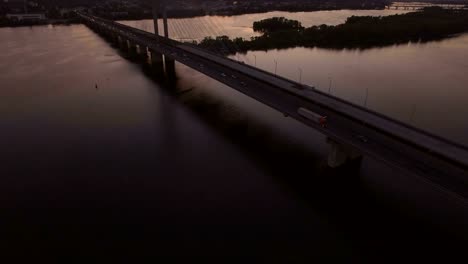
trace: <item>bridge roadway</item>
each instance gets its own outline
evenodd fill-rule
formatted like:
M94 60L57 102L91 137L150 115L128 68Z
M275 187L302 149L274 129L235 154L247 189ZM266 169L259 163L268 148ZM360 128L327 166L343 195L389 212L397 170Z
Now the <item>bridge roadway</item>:
M445 9L462 10L468 9L466 5L462 4L438 4L422 3L418 4L416 3L412 3L414 4L410 4L394 5L386 6L386 10L387 9L399 10L397 9L406 10L419 10L428 7L440 7Z
M200 49L190 44L183 43L157 36L151 33L134 28L125 25L80 13L81 17L92 27L108 33L117 34L132 42L162 54L221 82L319 131L335 142L357 150L362 154L372 157L389 165L423 177L442 189L450 190L458 194L466 203L468 196L468 148L461 145L423 131L364 108L306 86L253 67ZM324 127L304 117L298 113L299 108L304 108L328 117L328 126Z

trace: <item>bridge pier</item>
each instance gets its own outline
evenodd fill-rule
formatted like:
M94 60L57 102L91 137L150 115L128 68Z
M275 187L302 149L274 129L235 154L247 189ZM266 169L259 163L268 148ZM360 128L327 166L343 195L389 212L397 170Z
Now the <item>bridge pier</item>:
M96 26L92 29L94 29L94 31L100 35L102 34L102 31L100 27L98 26Z
M153 50L150 50L151 62L151 63L153 66L158 65L163 65L163 55L160 53Z
M113 44L117 43L116 42L116 35L112 32L108 30L106 30L105 36L107 40Z
M148 61L148 57L147 48L146 46L138 45L137 46L137 52L139 60L143 61L141 62L146 62Z
M115 46L119 46L119 36L117 34L113 33L111 33L111 38L110 36L111 43L115 45Z
M128 47L129 56L132 58L136 58L138 54L137 51L137 45L131 42L130 40L126 40Z
M163 55L160 53L153 50L150 50L151 61L151 65L154 72L157 76L163 76L164 74L164 64Z
M166 74L168 77L173 79L176 75L175 68L175 60L171 59L166 56L164 58L164 62L165 70Z
M360 162L362 159L362 154L358 151L352 147L337 142L329 138L326 139L330 146L330 149L328 157L328 166L332 168L337 168L342 166L350 162Z
M107 30L105 28L99 27L99 31L100 35L107 36Z
M103 29L103 32L106 37L110 37L111 36L111 32L109 30L105 29Z
M128 50L128 46L125 39L124 39L120 36L116 37L118 38L118 45L119 49L125 52Z

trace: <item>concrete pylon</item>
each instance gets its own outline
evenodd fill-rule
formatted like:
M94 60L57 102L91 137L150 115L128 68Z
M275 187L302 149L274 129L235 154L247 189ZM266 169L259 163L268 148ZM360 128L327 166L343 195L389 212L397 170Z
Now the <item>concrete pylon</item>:
M153 50L150 50L151 61L152 65L163 65L163 55L160 53Z
M128 46L127 41L120 36L118 36L118 42L119 48L123 51L128 51Z
M111 40L114 46L119 46L119 38L117 34L113 33L111 33Z
M164 75L164 66L163 55L160 53L153 50L150 50L151 61L151 65L154 73L159 77L163 77Z
M173 78L176 75L175 70L175 61L173 59L166 57L165 55L164 60L165 71L168 76Z
M359 160L361 160L362 155L360 152L353 148L337 142L329 138L327 140L330 146L330 150L328 158L328 163L329 167L333 168L337 168L342 166L349 162Z
M137 45L129 40L127 40L128 50L129 54L131 58L136 58L137 54Z
M137 49L137 51L139 59L140 60L143 62L147 62L148 60L148 56L147 47L145 46L141 46L143 45L138 44Z

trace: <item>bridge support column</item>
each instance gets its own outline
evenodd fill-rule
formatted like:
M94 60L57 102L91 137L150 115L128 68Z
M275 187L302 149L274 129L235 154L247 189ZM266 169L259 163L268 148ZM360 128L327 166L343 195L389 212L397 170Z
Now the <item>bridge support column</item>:
M118 34L114 33L114 43L117 48L120 48L121 42L120 43L120 38Z
M355 149L350 146L345 145L337 142L329 138L327 140L330 146L330 151L328 157L328 165L332 168L337 168L342 166L349 162L360 162L362 159L362 155Z
M156 75L161 76L165 75L164 74L164 66L163 55L153 50L150 50L151 62L151 64L152 68Z
M133 43L129 40L126 41L128 46L128 51L131 58L136 58L137 56L137 45Z
M152 65L163 65L163 56L162 54L157 52L153 50L150 50L151 60Z
M146 46L138 45L137 50L138 58L143 62L147 62L148 59L147 48Z
M128 45L125 39L124 39L120 36L118 36L118 45L121 50L126 52L128 49Z
M109 40L110 36L110 34L108 30L104 29L102 31L102 35L104 36L106 40Z
M105 37L106 39L108 35L106 34L108 33L106 29L104 28L100 28L100 32L101 36Z
M106 39L112 44L114 44L116 42L115 38L115 34L113 32L109 31L107 31L106 34Z
M166 56L164 57L164 61L165 71L166 73L169 78L174 78L176 74L175 73L175 60L171 59Z
M102 34L102 31L100 26L96 26L94 29L94 31L100 35Z
M118 35L112 32L110 32L109 38L112 44L114 45L118 45L119 43Z

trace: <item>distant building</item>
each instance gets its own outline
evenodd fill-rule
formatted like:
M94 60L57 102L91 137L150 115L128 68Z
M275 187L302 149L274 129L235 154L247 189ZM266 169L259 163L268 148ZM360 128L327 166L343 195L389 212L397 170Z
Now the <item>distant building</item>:
M30 13L26 14L7 14L6 16L9 20L21 22L22 21L41 21L46 19L46 17L44 13Z

